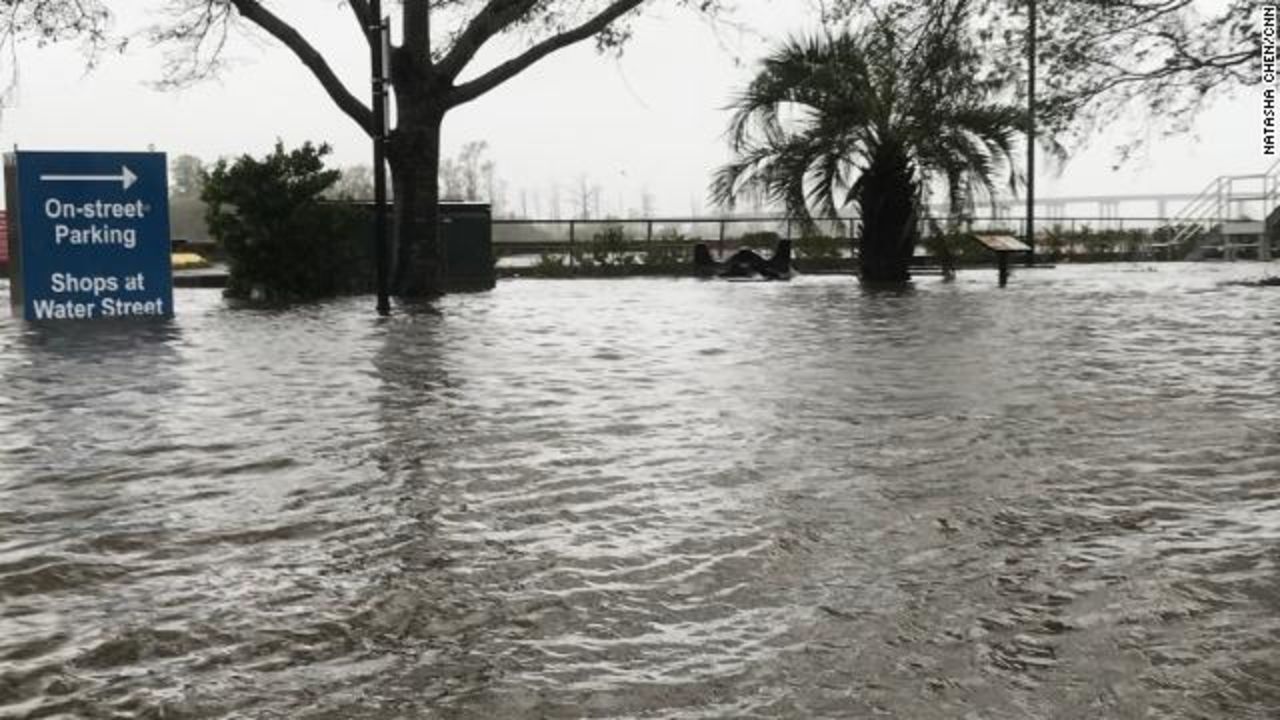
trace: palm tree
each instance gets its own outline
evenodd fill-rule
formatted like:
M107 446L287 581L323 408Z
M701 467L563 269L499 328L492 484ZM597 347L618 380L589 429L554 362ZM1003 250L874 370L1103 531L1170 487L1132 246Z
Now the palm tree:
M717 171L710 190L715 201L728 206L746 188L754 188L783 205L789 216L812 228L814 214L832 217L842 207L854 204L861 219L861 279L868 283L901 283L910 280L908 265L918 237L922 188L935 179L945 183L953 214L961 209L972 189L993 194L993 175L1006 166L1014 183L1012 145L1026 123L1022 109L990 100L1000 88L980 76L978 59L965 42L967 0L936 4L918 26L903 32L901 24L883 19L861 31L844 30L830 36L789 41L764 60L756 77L736 100L728 135L737 158Z

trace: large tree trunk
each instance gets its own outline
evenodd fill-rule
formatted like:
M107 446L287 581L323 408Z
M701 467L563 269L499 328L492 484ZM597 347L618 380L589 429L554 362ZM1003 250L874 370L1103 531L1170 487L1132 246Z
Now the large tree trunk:
M394 196L392 293L400 297L431 297L443 293L444 246L440 239L439 186L440 146L441 126L444 114L442 110L417 103L401 103L398 126L392 137L388 154Z
M918 186L909 157L900 145L885 142L877 151L862 178L857 200L861 211L863 229L860 247L860 277L865 284L904 284L910 280L909 265L917 239L916 220L916 201Z

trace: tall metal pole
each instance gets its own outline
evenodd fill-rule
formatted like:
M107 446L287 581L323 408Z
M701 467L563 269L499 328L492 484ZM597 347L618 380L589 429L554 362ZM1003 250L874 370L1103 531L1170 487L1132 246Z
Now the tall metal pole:
M384 34L387 28L381 13L381 0L371 0L368 35L371 50L373 131L374 219L374 246L376 273L377 311L380 316L390 315L388 285L387 200L386 175L385 171L387 131L386 102L387 97Z
M1028 18L1028 100L1027 167L1026 244L1031 248L1026 261L1028 267L1034 263L1035 248L1034 237L1035 177L1035 151L1036 129L1035 111L1036 63L1037 45L1036 0L1028 0L1029 11Z

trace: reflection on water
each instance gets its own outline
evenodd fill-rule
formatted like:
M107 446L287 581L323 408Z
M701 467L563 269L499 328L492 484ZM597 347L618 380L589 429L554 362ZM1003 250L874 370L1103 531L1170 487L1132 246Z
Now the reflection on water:
M1223 280L1262 274L1259 265L1083 267L1021 273L1001 292L991 272L964 273L955 285L925 279L910 293L864 293L848 278L804 278L786 285L659 280L506 282L491 294L446 298L438 313L410 311L380 322L364 299L289 310L230 310L213 291L179 291L176 320L123 333L117 326L0 326L0 717L312 718L537 717L1265 718L1279 709L1280 455L1276 289L1223 286Z

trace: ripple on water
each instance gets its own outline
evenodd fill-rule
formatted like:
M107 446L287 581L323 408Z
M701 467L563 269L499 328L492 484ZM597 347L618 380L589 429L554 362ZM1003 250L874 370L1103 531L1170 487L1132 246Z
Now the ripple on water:
M436 313L405 311L379 322L364 298L279 310L230 309L213 291L179 291L177 319L144 329L0 325L0 717L705 717L1263 718L1280 706L1274 648L1280 637L1277 359L1271 339L1280 293L1224 284L1257 266L1086 266L1020 273L1004 292L976 270L949 285L925 278L909 293L865 293L846 278L805 278L776 286L657 280L504 283L493 293L445 298Z

